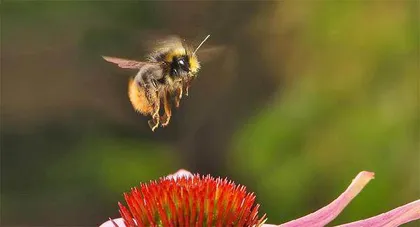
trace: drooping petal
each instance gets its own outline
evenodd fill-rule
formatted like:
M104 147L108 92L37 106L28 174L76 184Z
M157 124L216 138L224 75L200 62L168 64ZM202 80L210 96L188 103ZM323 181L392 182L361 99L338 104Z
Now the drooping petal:
M329 204L313 213L298 219L290 221L284 224L278 225L281 227L304 227L308 226L313 227L324 226L336 218L341 212L351 201L366 185L370 180L374 178L374 173L365 171L358 174L353 180L349 187L339 197ZM269 225L264 225L267 227Z
M420 219L420 199L410 203L399 207L385 213L366 219L346 224L337 227L358 227L362 226L377 227L392 227L399 226L406 223L416 220Z

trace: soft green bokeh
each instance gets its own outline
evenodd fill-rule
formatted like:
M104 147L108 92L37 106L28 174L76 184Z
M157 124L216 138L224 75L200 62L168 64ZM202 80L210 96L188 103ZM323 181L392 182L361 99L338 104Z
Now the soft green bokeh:
M416 4L410 2L382 4L378 2L348 1L344 2L316 1L308 13L304 38L297 44L307 47L296 65L289 65L287 77L294 77L293 81L253 117L245 120L237 132L232 145L232 159L236 160L232 168L247 182L252 183L264 210L268 213L269 222L279 223L307 213L330 202L340 194L359 171L366 170L375 172L377 176L334 223L338 224L353 219L375 215L417 198L419 194L418 182L419 166L418 133L419 127L418 78L418 30L412 29L414 24L420 24L410 8ZM279 3L279 8L286 6Z
M52 164L47 174L47 178L63 181L82 178L88 181L96 181L100 186L109 190L113 193L121 193L130 189L127 185L137 185L141 182L145 182L154 179L158 178L180 167L179 160L170 149L162 145L156 145L138 141L109 138L91 139L87 144L83 144L72 152L68 157L64 157L60 160ZM75 166L73 165L80 161L79 165Z

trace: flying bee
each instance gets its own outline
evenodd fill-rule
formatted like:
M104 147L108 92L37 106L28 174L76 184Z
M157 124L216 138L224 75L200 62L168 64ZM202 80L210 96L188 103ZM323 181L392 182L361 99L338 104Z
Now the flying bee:
M128 95L131 103L135 110L146 116L150 115L152 118L148 122L150 128L153 132L160 124L163 128L168 125L172 116L171 103L173 100L178 108L183 94L188 95L188 91L192 81L195 79L200 68L200 64L196 55L197 51L210 36L209 34L194 51L190 46L188 46L178 37L173 36L167 39L158 46L154 50L145 61L138 61L106 56L101 56L107 61L116 64L121 68L130 69L137 69L138 73L129 79L128 88ZM161 105L163 101L164 112L164 116L159 116Z

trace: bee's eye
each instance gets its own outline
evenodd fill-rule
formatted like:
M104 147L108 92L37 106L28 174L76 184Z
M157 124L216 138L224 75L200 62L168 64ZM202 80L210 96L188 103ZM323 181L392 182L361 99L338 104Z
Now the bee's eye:
M182 60L182 59L178 61L179 66L180 65L184 65L184 63L185 65L184 60Z

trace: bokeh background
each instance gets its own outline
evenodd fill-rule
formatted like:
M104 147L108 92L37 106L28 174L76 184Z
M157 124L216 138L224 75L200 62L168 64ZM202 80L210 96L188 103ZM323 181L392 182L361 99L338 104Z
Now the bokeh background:
M1 226L97 226L111 217L118 217L117 201L123 201L122 193L142 182L152 180L183 168L199 173L227 177L255 192L269 223L281 223L311 212L336 198L359 171L367 170L376 172L376 177L332 224L338 224L372 216L420 198L419 122L419 49L420 3L415 0L305 1L242 2L146 1L2 1L1 8ZM144 43L164 34L178 34L195 46L208 34L212 36L203 47L222 46L224 50L203 63L199 77L191 87L190 96L183 99L180 108L176 110L169 126L152 133L147 124L148 119L134 112L127 97L127 80L135 71L120 69L104 61L100 55L141 59L147 52ZM417 221L406 226L419 226Z

